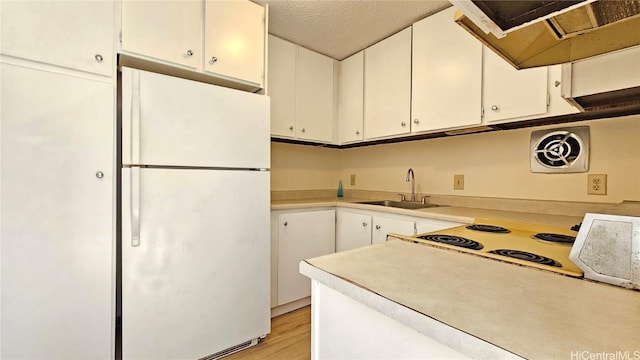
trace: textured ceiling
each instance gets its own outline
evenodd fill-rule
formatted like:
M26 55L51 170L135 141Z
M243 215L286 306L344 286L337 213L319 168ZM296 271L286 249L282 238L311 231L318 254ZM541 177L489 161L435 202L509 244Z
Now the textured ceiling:
M253 0L260 4L269 4L269 33L336 59L341 60L409 26L416 21L450 6L448 1L434 0L406 1L402 0Z

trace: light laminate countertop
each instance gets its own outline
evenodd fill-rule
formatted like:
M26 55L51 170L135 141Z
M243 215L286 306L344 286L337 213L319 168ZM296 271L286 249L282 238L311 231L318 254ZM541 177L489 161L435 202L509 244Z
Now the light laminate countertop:
M447 206L426 208L413 210L357 203L363 201L371 201L371 199L339 198L333 198L314 198L290 200L279 200L271 202L271 210L287 210L304 209L320 207L341 207L382 212L401 215L464 223L473 223L480 219L487 219L536 224L569 228L574 225L578 224L582 221L582 217L544 214L529 212L521 212L475 208Z
M421 328L421 321L416 321L415 316L439 322L522 357L534 359L575 359L586 354L626 352L630 359L640 355L640 292L498 261L456 251L420 245L393 239L384 244L375 245L306 260L300 266L302 273L350 296L347 284L366 290L366 305L375 308L380 299L390 300L400 308L412 309L410 319L406 312L380 306L378 310L393 318L426 334L430 330Z

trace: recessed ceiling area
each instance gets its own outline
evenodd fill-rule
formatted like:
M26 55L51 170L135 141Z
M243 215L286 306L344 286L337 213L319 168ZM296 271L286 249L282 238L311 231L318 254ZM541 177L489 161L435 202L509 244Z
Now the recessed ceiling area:
M269 33L338 60L343 59L409 26L415 22L450 6L449 1L435 0L422 0L416 1L394 0L379 1L375 0L252 0L258 4L269 4Z

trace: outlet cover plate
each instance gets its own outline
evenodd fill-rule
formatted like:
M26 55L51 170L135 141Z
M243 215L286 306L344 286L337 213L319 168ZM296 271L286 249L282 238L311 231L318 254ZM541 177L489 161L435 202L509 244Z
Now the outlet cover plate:
M454 190L464 190L464 175L454 175L454 182L453 186Z
M588 181L587 194L592 195L607 195L607 174L588 174Z

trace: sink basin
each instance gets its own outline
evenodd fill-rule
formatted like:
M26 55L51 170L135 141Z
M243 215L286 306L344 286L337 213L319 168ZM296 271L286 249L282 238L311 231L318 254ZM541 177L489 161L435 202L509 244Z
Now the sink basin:
M381 206L398 208L409 209L419 209L426 208L437 207L440 205L430 204L424 204L417 202L403 201L381 200L375 201L367 201L357 202L360 204L376 205Z

